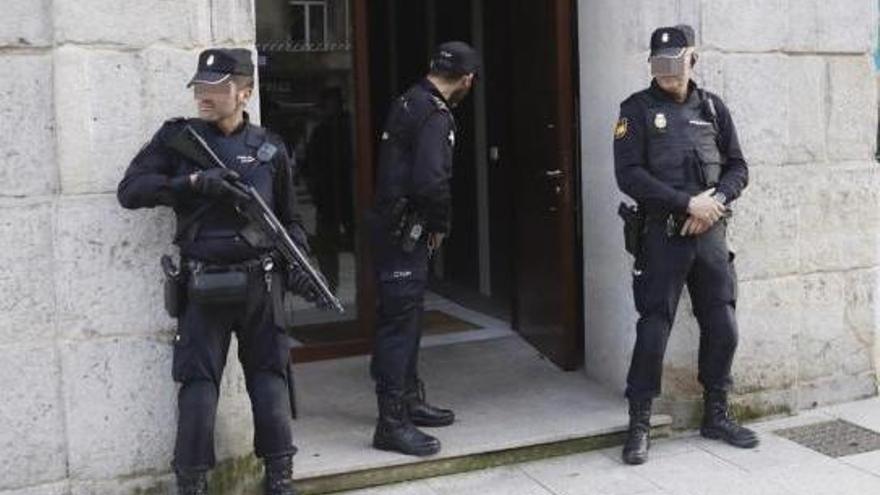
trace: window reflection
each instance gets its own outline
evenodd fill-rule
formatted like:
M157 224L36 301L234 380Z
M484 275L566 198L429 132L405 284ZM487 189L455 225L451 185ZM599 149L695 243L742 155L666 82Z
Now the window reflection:
M341 88L332 86L322 90L315 111L318 120L309 137L301 173L305 180L315 208L315 233L312 247L317 256L321 269L334 291L339 285L339 255L344 252L352 252L354 247L353 182L353 167L351 133L351 120Z
M351 111L353 99L353 56L351 50L349 0L257 0L257 34L262 122L269 129L282 136L297 164L296 178L300 212L310 236L313 257L346 308L344 315L322 312L303 302L296 318L303 325L343 319L355 319L357 315L354 241L356 225L354 211L354 182L356 162L353 151L353 122Z

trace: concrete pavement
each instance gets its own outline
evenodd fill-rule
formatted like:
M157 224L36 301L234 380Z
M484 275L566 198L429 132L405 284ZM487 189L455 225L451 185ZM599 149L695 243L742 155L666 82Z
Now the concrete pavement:
M785 428L840 419L880 433L880 397L804 412L796 416L759 422L751 425L762 434L762 444L754 450L743 450L701 438L695 431L656 441L652 447L650 462L641 466L626 466L620 462L620 447L473 472L367 489L345 492L349 495L728 495L880 495L880 450L834 458L830 457L786 439L774 432Z

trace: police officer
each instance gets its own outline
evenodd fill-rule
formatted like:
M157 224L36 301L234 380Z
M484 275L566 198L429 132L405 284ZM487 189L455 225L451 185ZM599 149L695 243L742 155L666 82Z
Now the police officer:
M239 179L254 186L271 207L297 243L306 248L304 232L296 215L291 163L280 138L249 122L248 114L243 110L252 94L255 75L251 51L243 49L208 49L200 53L197 72L190 82L200 118L168 120L134 158L118 188L118 198L122 206L129 209L168 206L174 209L177 221L176 244L180 247L182 269L189 273L189 297L179 315L173 355L173 379L180 383L178 398L179 417L173 463L180 494L207 494L206 472L215 465L213 429L221 379L232 332L236 333L239 359L243 367L254 419L256 455L265 462L265 493L277 495L295 494L292 482L292 457L297 450L292 443L289 352L291 340L275 325L269 289L274 277L284 276L293 289L314 301L316 292L302 272L283 275L274 268L270 250L253 246L242 233L247 223L230 202L229 179ZM194 127L229 167L203 170L168 145L187 123ZM204 282L226 292L223 301L197 290L196 276L213 277L214 282Z
M416 426L437 427L451 425L455 419L453 411L432 406L426 402L424 388L417 371L424 294L426 289L429 259L433 251L439 248L450 228L450 184L456 127L451 111L470 92L480 66L478 53L466 43L454 41L440 44L431 58L429 74L392 103L382 137L375 203L376 220L373 225L373 246L376 257L376 271L379 301L371 374L375 380L379 414L373 442L374 448L421 456L435 454L441 449L439 440L420 431Z
M652 400L659 395L663 357L683 286L687 283L700 333L698 378L704 389L704 413L700 432L704 437L720 439L738 447L751 448L759 444L755 433L737 424L729 414L727 396L731 386L731 365L738 339L734 312L736 303L736 273L726 239L728 206L746 187L749 174L729 111L718 96L701 89L690 79L696 59L693 28L686 25L659 28L652 34L649 59L653 80L649 88L634 94L621 104L620 116L614 132L615 175L620 189L635 200L645 219L633 272L634 299L639 316L636 341L626 386L630 417L629 432L623 451L623 461L633 465L647 461Z

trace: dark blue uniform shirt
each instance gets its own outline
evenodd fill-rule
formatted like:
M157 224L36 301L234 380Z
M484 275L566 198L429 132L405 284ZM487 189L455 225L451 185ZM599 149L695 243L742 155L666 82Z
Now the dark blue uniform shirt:
M728 203L736 199L748 183L748 169L739 144L736 131L728 109L717 95L701 90L691 81L686 102L678 103L653 80L650 88L634 94L621 104L614 142L615 174L620 189L639 203L645 211L686 213L690 197L709 187L714 187L726 196ZM711 100L716 112L712 117L706 100Z
M455 137L455 123L444 97L430 81L424 79L411 87L392 104L382 137L379 161L376 197L377 209L383 211L403 195L409 197L414 205L426 217L426 228L428 232L446 233L450 228L450 223L452 162Z
M165 143L188 123L183 119L174 119L166 122L131 162L118 188L118 198L121 205L130 209L147 207L168 206L174 209L177 218L178 230L175 241L184 257L215 263L230 263L255 258L265 251L249 245L238 233L247 221L234 209L228 198L212 198L204 196L193 190L189 183L189 175L198 171L198 166L167 147ZM227 137L215 125L196 119L188 121L205 139L227 166L239 173L243 181L253 185L289 231L293 239L303 247L307 246L306 237L295 209L296 198L292 180L293 174L292 164L281 138L247 122L247 117L242 126ZM270 161L262 162L257 157L257 151L267 141L278 149ZM187 228L193 215L198 212L198 222L193 228Z

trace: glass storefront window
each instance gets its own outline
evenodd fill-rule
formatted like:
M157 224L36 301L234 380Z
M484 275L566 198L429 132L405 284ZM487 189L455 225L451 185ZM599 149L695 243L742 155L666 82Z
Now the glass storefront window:
M300 212L308 232L313 255L332 288L346 307L346 314L319 311L303 301L296 317L304 328L323 323L356 320L358 315L357 298L355 237L356 223L354 186L357 163L354 151L353 109L354 105L353 56L350 39L349 0L303 1L278 0L257 0L257 46L260 62L259 71L262 124L282 137L297 164L296 179ZM308 335L300 336L295 330L293 335L308 344ZM343 333L355 330L339 330Z

